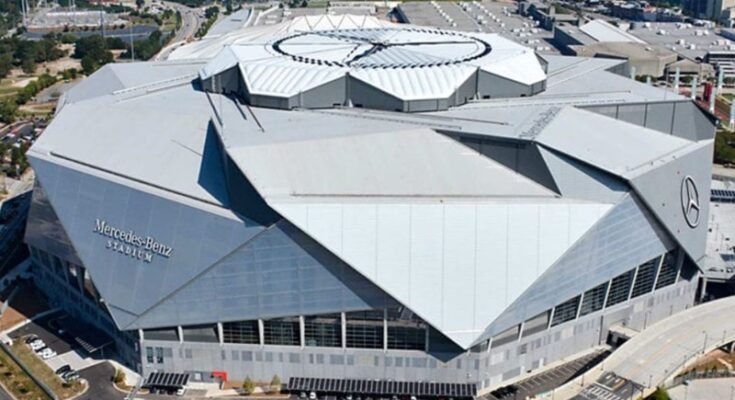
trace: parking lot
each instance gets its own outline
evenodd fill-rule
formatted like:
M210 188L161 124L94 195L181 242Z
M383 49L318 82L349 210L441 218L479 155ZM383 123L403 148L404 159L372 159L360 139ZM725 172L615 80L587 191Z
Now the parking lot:
M555 388L562 385L587 371L599 363L611 353L608 351L599 351L578 358L546 371L532 376L516 383L492 392L485 398L489 400L520 399L551 391ZM615 400L613 399L604 399L607 400Z
M573 398L575 400L623 400L631 398L638 398L641 394L642 387L624 378L618 376L613 373L607 372L598 381L588 387L580 394Z
M20 340L24 337L32 334L37 336L50 348L58 354L66 353L74 349L73 342L62 333L59 333L56 322L61 317L61 313L55 313L31 322L10 333L9 336L15 341Z
M31 322L9 334L14 341L23 340L29 335L36 335L47 347L56 352L56 356L46 359L45 363L54 371L65 365L69 365L72 369L80 371L95 365L103 361L104 353L100 351L90 351L79 343L89 343L85 340L80 340L78 333L73 334L68 331L70 325L78 324L61 311ZM106 339L102 338L88 338L84 338L96 343L104 343Z

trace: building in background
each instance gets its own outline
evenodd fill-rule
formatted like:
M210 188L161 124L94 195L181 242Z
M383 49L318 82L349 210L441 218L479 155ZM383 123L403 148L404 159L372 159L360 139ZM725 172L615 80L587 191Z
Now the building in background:
M38 175L26 235L34 265L34 280L51 302L99 327L114 339L121 358L138 372L185 372L198 381L224 371L233 379L315 377L468 383L484 391L601 344L615 327L640 328L693 305L706 241L714 119L687 98L630 80L626 60L544 56L499 35L390 24L368 16L306 16L276 25L243 29L181 47L172 54L172 61L108 65L75 87L59 103L57 116L27 155Z

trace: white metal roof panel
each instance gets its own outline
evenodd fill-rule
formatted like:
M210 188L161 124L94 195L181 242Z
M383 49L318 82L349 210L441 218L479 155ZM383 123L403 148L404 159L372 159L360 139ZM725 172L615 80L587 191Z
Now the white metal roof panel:
M603 20L595 19L579 27L580 30L600 42L624 42L645 43L644 41L625 31Z
M356 197L392 198L399 197L415 198L472 197L517 197L554 198L556 194L531 180L428 128L412 128L405 130L267 144L228 147L229 154L264 197Z
M572 107L564 107L551 122L546 125L536 140L542 144L582 161L598 167L618 176L626 176L629 171L649 163L654 163L662 157L690 144L687 140L636 125Z
M468 348L490 321L496 317L601 217L612 206L605 204L571 203L558 199L552 202L539 203L532 201L509 204L503 200L495 202L477 201L466 203L448 202L428 204L398 202L389 204L364 203L308 203L269 201L276 210L327 248L461 346Z

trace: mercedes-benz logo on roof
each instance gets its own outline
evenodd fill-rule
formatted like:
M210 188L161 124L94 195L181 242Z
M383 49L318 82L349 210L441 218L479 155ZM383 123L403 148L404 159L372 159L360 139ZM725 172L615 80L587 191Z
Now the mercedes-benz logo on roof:
M681 201L682 209L686 222L691 228L695 228L698 226L700 217L700 200L698 190L694 180L691 176L687 176L682 180L681 189Z
M279 39L272 43L272 49L277 53L290 57L296 62L335 67L345 67L370 69L379 68L418 68L457 65L472 61L488 55L492 50L490 44L480 38L459 32L425 28L366 28L362 29L337 29L294 33Z

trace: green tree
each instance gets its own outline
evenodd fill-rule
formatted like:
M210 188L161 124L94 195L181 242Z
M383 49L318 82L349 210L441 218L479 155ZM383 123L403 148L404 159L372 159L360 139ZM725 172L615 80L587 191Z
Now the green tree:
M18 107L15 101L11 98L5 98L0 100L0 122L6 123L10 123L14 122L17 114Z
M0 51L0 79L6 77L9 73L13 66L13 58L11 54Z
M653 400L670 400L670 398L668 394L664 388L658 387L655 392L651 394L648 398L648 399Z
M252 381L248 375L243 382L242 387L243 390L246 395L249 395L253 393L255 389L255 384L253 380Z
M99 64L97 64L92 56L88 55L85 55L81 60L81 64L82 70L85 75L90 75L94 72L99 68Z

